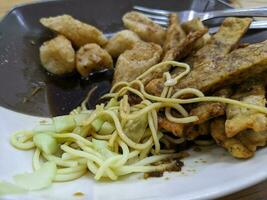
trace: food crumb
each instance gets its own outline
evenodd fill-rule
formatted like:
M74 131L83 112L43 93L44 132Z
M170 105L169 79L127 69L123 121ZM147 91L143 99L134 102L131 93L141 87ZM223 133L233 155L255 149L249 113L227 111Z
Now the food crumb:
M166 177L163 179L168 180L169 180L169 177Z
M195 147L194 146L193 151L197 152L201 152L203 150L199 147Z
M197 159L196 161L193 162L198 163Z
M80 192L76 192L72 195L77 196L84 196L84 193Z
M30 44L35 45L37 43L33 40L30 40Z
M147 179L153 177L162 177L164 172L160 171L154 171L156 172L152 172L144 173L144 179Z

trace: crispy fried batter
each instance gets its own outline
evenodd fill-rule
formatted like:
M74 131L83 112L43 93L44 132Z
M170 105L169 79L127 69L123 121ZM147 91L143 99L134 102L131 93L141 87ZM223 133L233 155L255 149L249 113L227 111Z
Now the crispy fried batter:
M238 18L230 17L225 19L220 27L219 31L213 36L207 44L200 49L194 54L187 59L187 62L193 66L194 68L197 66L201 66L201 63L205 62L207 60L212 61L218 59L218 58L227 54L233 49L237 46L240 39L244 34L247 30L252 20L251 18Z
M202 30L206 28L202 22L199 18L195 18L195 19L188 21L182 24L182 27L184 31L188 34L191 32L196 32L194 31ZM201 48L209 41L211 37L209 33L208 32L205 34L200 38L193 44L193 49L196 50L200 49Z
M218 145L223 147L228 150L228 151L233 157L246 159L252 157L254 154L254 152L250 150L239 140L235 138L227 138L225 132L225 119L221 118L217 118L211 122L211 134L214 139Z
M171 122L164 117L158 116L158 123L159 129L163 129L174 134L175 136L179 137L183 137L183 132L184 126L183 124L179 124Z
M185 32L183 30L180 25L180 23L178 17L175 13L171 13L169 16L169 24L166 33L166 38L163 45L163 51L166 52L171 49L174 48L179 45L186 36Z
M112 57L116 58L126 50L131 49L134 45L136 42L141 41L137 34L132 31L128 30L124 30L117 32L108 42L105 48Z
M134 45L134 46L131 50L127 50L122 54L119 57L117 61L114 75L113 80L113 84L114 84L120 81L128 81L128 82L133 80L141 74L152 66L156 64L160 61L161 53L162 55L162 50L160 46L153 43L139 42Z
M189 34L183 39L179 45L171 49L170 49L166 52L164 57L162 61L180 60L181 59L187 56L192 50L193 45L196 40L202 36L207 32L207 29L203 29ZM169 70L171 66L167 65L165 66L157 69L152 72L148 75L142 79L142 81L145 85L151 81L153 78L153 80L156 78L162 77L163 73Z
M184 137L188 140L193 140L197 138L198 136L203 135L208 135L210 132L210 122L208 121L206 122L205 122L201 124L196 124L198 125L191 124L185 127L184 132Z
M204 87L207 83L207 80L201 80L207 78L213 86L217 84L213 84L212 79L205 74L207 74L212 77L216 77L219 79L221 78L215 74L218 72L211 73L214 71L216 71L217 65L216 61L220 60L219 61L235 47L242 36L248 28L251 22L251 18L235 18L231 17L225 19L218 32L212 37L208 43L187 59L187 62L194 68L191 72L184 80L185 84L178 88L189 87L193 87L202 89L203 86L207 91L209 89ZM152 94L157 95L161 94L163 87L163 79L159 79L155 78L157 79L151 80L147 87L148 91ZM176 68L173 73L174 75L180 73L180 68ZM196 84L202 87L196 87L192 84L192 80L195 80L195 84ZM230 63L221 63L222 67L226 65L230 66ZM223 74L225 72L221 69L220 69ZM187 82L191 79L190 83ZM192 74L194 77L190 77ZM226 60L223 62L227 62ZM248 54L248 52L245 53ZM231 59L231 57L228 58Z
M218 102L202 102L204 103L199 103L197 106L190 111L190 115L192 116L196 116L200 119L194 124L201 124L206 121L213 118L224 115L225 114L226 106L224 103ZM231 93L231 88L224 88L213 94L215 95L213 96L229 97Z
M63 35L73 42L73 44L77 46L78 47L82 46L88 43L96 43L102 46L106 44L107 40L103 33L95 27L75 19L72 16L68 15L62 15L54 17L42 18L40 20L41 24L50 29Z
M99 45L92 43L91 44L87 44L83 46L77 51L76 58L76 66L78 71L81 75L85 77L89 75L91 72L103 69L104 68L112 68L113 66L113 62L112 58L108 53L106 50L102 49Z
M206 33L207 33L208 30L206 29L202 29L194 32L190 32L186 37L179 45L172 48L167 51L163 59L163 61L174 60L179 60L184 58L192 52L193 48L193 44Z
M255 152L257 149L257 147L261 147L266 146L267 138L267 131L257 132L252 131L254 130L246 130L237 135L237 138L251 151Z
M61 35L57 36L57 37L43 43L41 47L40 48L40 59L43 67L48 71L52 73L57 75L61 75L73 72L75 69L75 52L72 46L70 41L68 39Z
M267 68L267 40L263 42L250 45L247 47L235 50L228 55L223 58L219 59L215 62L206 62L199 66L193 70L175 86L175 90L188 87L193 88L199 89L203 92L213 91L216 89L235 83L239 83L243 80L265 71ZM154 79L147 84L146 89L149 93L159 96L164 87L163 83L163 79Z
M136 33L143 40L147 42L153 42L162 45L165 39L165 32L164 28L154 22L143 14L142 14L138 12L132 11L125 14L122 19L123 22L125 27L131 30Z
M225 126L226 136L228 137L232 137L244 130L248 129L252 129L257 132L267 130L267 118L265 114L250 109L242 108L238 106L232 105L228 105L226 110L227 118ZM257 78L253 78L245 81L244 82L237 91L231 98L236 99L240 101L248 103L265 107L266 102L265 95L265 83Z

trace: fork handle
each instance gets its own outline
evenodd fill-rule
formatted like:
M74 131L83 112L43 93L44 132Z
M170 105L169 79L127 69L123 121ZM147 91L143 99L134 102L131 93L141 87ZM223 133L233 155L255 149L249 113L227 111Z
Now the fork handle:
M241 16L246 17L244 16L251 17L267 17L267 7L263 7L259 8L255 8L239 9L231 9L215 11L208 12L204 14L203 20L212 19L210 18L224 17L237 16Z

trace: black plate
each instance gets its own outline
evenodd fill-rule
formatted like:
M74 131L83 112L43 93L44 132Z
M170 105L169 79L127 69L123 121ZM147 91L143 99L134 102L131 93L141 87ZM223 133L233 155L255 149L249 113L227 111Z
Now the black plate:
M131 10L134 5L141 5L156 8L171 10L178 10L193 9L199 11L227 8L223 5L216 1L200 0L135 0L67 0L65 1L53 1L37 3L18 7L9 12L7 16L0 22L0 105L7 108L20 112L38 116L48 116L68 113L72 109L79 105L89 90L96 85L100 85L97 91L93 96L90 103L93 105L101 94L107 92L110 86L110 74L105 74L97 75L90 78L89 81L83 81L76 77L71 77L60 80L56 78L46 74L40 65L39 56L39 46L45 41L54 36L53 33L41 26L38 20L42 17L53 16L63 14L69 14L80 20L96 26L106 33L114 32L123 29L121 21L122 15L126 12ZM266 32L259 32L246 38L247 41L253 42L263 40ZM34 95L30 94L37 88L42 88Z

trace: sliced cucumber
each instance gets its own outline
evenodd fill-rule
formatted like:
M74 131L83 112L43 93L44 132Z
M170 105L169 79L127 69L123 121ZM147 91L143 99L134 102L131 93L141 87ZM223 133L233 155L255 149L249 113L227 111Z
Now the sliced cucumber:
M73 116L69 115L66 115L62 116L54 117L53 120L55 126L56 132L64 132L71 131L75 128L76 124L74 119Z
M16 194L25 193L28 191L23 188L14 184L4 181L0 181L0 196L5 195Z
M53 162L46 162L46 163L42 165L40 169L37 170L32 173L27 173L21 174L14 176L15 183L19 186L25 189L30 190L37 190L45 188L51 185L54 178L55 178L57 169L56 164Z
M110 134L115 130L115 126L111 123L106 121L106 123L105 121L99 131L100 134L106 135Z
M94 120L91 124L95 131L98 132L100 129L104 122L102 119L98 118Z
M85 120L89 118L90 114L88 113L79 113L81 114L74 115L74 120L77 126L82 126Z
M56 129L54 124L40 124L36 126L35 127L33 130L35 133L52 132L56 132Z
M56 139L50 135L49 134L39 133L40 134L35 134L33 137L33 141L38 148L42 151L49 155L55 153L59 148L59 146Z

